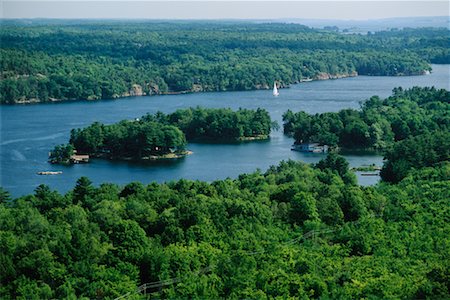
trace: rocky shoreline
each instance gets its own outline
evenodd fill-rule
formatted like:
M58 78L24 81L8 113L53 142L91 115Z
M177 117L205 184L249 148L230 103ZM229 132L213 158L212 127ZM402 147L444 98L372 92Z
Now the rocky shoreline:
M112 100L122 98L141 96L166 95L175 95L195 93L206 92L212 92L216 91L195 83L191 90L179 91L172 91L162 92L157 85L148 86L150 92L146 93L141 85L133 84L128 92L121 94L115 94L109 99L94 98L82 99L61 99L51 98L46 101L42 101L37 98L16 100L13 104L31 104L55 102L72 101L85 101L108 100ZM280 88L289 88L291 84L296 84L313 81L324 80L343 79L341 78L356 77L360 75L355 71L348 73L342 73L334 74L323 72L319 73L312 78L307 77L290 83L278 83ZM268 90L273 88L267 84L258 84L251 90ZM425 70L421 73L415 75L426 75L427 71ZM408 75L400 74L397 76L406 76ZM237 91L235 90L223 90L226 91Z

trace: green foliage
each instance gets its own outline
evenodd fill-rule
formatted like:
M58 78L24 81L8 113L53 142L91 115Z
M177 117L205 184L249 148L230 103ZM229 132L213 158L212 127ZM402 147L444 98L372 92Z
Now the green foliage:
M229 109L207 109L199 107L181 110L167 115L159 112L154 115L147 114L141 118L131 121L125 120L108 126L97 122L83 129L71 129L70 144L55 147L51 154L51 162L66 162L73 153L74 147L78 152L100 157L145 159L149 157L162 156L174 153L179 154L185 153L186 137L191 141L201 140L222 142L247 140L268 138L271 130L274 125L268 113L265 109L250 110L246 109L240 109L236 112Z
M437 131L420 135L406 139L395 144L393 148L388 151L386 155L386 160L381 171L381 176L384 181L396 183L403 179L411 170L420 168L433 166L450 159L450 132L446 131Z
M234 112L230 109L221 108L217 109L212 109L197 107L198 108L180 109L171 114L165 115L159 111L154 116L148 114L141 119L147 121L154 121L169 125L173 125L179 128L186 136L189 141L197 140L232 141L240 140L248 138L267 138L271 131L273 125L268 112L264 109L258 108L257 110L241 109Z
M0 103L14 103L24 101L45 101L83 99L94 100L146 94L150 95L171 92L242 90L269 88L275 80L285 85L305 79L325 78L330 74L334 76L355 74L368 75L406 75L421 74L426 70L430 70L428 63L449 63L448 29L406 29L393 32L381 32L374 35L342 34L336 32L312 29L296 24L262 24L235 22L120 22L116 21L36 22L26 24L10 21L2 23L0 59Z
M284 133L294 136L296 143L309 142L317 142L334 146L383 149L387 149L393 145L395 141L437 130L450 131L450 92L443 89L438 90L433 87L414 87L407 90L398 87L393 90L393 95L383 100L376 96L372 97L363 103L361 110L345 109L335 113L328 113L309 115L304 112L293 113L290 109L283 115Z
M320 161L315 166L321 170L330 170L337 173L342 179L345 183L350 185L352 184L356 184L356 178L353 173L349 171L349 165L345 158L335 153L329 153L326 158Z
M92 183L88 178L83 176L78 179L72 194L73 199L72 200L74 204L81 204L81 206L85 206L89 201L91 195L93 191Z
M139 159L153 155L157 156L183 150L186 144L184 134L176 127L155 122L147 121L124 121L111 125L104 125L96 122L84 129L74 129L71 131L70 144L73 144L79 153L84 153L99 156L103 156L125 158L134 158Z
M74 148L72 144L65 144L67 145L61 144L63 145L57 145L50 153L49 157L49 161L53 163L64 163L66 164L70 162L70 158L74 153Z
M293 161L282 162L265 173L242 174L236 180L226 179L210 183L184 180L162 184L153 183L146 185L135 182L121 188L110 183L96 187L85 177L79 179L74 189L63 196L43 185L37 188L34 194L0 204L0 295L1 299L20 298L113 298L129 293L131 298L314 298L337 299L372 298L415 298L444 299L450 296L448 287L450 262L448 258L450 227L447 219L450 212L449 162L432 167L410 172L400 183L393 185L383 184L373 187L361 187L344 181L349 164L333 153L316 167ZM146 296L135 293L136 287L147 282Z
M0 204L4 204L8 203L11 199L11 197L8 191L7 191L2 187L0 187Z

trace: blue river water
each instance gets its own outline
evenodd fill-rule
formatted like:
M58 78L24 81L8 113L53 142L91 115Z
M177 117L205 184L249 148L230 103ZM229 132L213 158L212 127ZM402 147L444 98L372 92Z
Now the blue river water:
M228 107L233 109L244 108L255 109L259 107L267 109L273 119L278 121L281 127L282 114L289 109L295 112L301 110L311 113L331 112L346 108L359 108L361 102L374 95L388 97L394 87L431 86L449 89L449 65L433 65L433 71L430 75L403 77L373 77L363 76L334 80L306 82L294 85L286 89L280 89L280 97L273 97L270 90L234 92L197 93L193 94L133 97L115 100L93 101L75 101L71 102L25 105L1 106L0 155L0 185L7 190L15 197L31 193L38 185L43 183L63 193L73 188L77 179L82 176L87 176L97 185L104 182L111 182L123 185L133 181L140 181L144 183L169 181L183 178L197 180L212 181L229 177L236 178L239 174L252 172L258 169L265 171L269 166L278 164L282 160L292 159L312 163L318 162L325 155L295 152L289 149L294 140L283 135L281 130L271 134L271 140L238 144L203 144L189 143L188 149L194 151L192 155L176 161L162 161L149 163L115 162L97 159L88 164L68 166L52 165L47 162L48 152L57 144L67 143L72 128L84 127L95 121L111 124L123 119L133 119L142 115L159 111L167 113L183 108L199 106L215 108ZM351 166L370 164L382 165L382 156L371 154L344 154ZM359 183L363 185L374 184L380 179L376 176L358 176ZM45 176L37 175L37 171L63 171L60 175Z

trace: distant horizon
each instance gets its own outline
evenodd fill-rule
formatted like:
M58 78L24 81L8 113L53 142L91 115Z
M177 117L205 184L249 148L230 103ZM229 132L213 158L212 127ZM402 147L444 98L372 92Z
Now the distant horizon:
M135 21L272 21L295 20L301 20L324 21L345 21L352 22L379 21L383 20L404 19L417 19L421 18L425 19L436 18L448 18L450 24L450 17L446 15L436 15L434 16L417 16L395 17L378 18L360 19L348 19L326 18L306 18L302 17L294 18L283 18L269 19L265 18L257 19L231 18L201 19L203 18L193 19L160 18L129 18L107 17L91 17L87 18L83 17L70 18L52 17L28 17L18 18L0 17L0 20L68 20L72 21L79 20L101 20L128 21L126 20Z
M397 18L417 18L448 17L449 5L447 1L127 1L41 1L37 0L31 1L5 0L0 3L1 19L79 19L160 20L268 20L291 19L326 20L353 21L366 21Z

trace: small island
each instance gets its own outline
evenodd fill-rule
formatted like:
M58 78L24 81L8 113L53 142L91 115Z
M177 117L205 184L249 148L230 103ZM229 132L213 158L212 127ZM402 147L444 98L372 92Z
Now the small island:
M154 115L148 114L134 120L124 120L112 125L106 125L96 122L85 128L71 130L71 134L69 144L56 146L50 153L49 158L50 163L69 164L88 162L90 157L117 160L133 160L138 161L181 158L193 153L186 149L187 141L196 142L217 142L222 143L251 141L268 139L272 128L277 128L276 122L272 122L267 111L263 109L252 110L242 109L235 111L228 109L207 109L199 107L179 110L167 115L159 112Z
M49 154L49 162L56 164L70 164L71 157L74 155L74 148L72 144L66 144L68 145L61 144L63 145L58 145L54 147L54 148Z
M71 131L70 143L76 150L78 154L83 154L98 158L103 158L115 160L144 160L163 159L180 158L190 153L185 149L186 141L184 134L176 127L155 122L139 121L128 121L124 120L116 124L106 125L96 122L84 129L76 129Z

